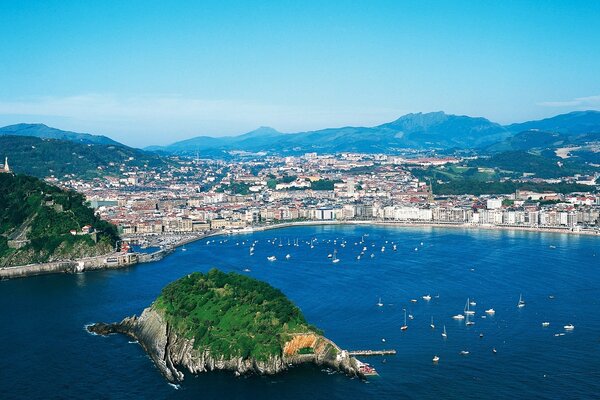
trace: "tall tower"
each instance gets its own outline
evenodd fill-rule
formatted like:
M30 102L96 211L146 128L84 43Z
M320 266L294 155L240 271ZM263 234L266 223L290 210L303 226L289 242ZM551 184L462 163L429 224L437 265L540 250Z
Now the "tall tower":
M433 203L434 202L433 191L431 179L429 181L428 201L429 203Z
M8 162L8 157L5 157L4 168L3 167L3 172L8 173L10 172L10 170Z

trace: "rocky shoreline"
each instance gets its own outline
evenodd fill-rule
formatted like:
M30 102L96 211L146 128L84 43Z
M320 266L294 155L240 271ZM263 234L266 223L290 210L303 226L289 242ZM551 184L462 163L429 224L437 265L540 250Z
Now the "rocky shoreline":
M228 359L218 355L211 354L208 349L201 350L194 347L194 340L186 338L176 332L165 320L161 312L150 306L144 310L140 316L127 317L118 323L97 323L87 327L88 331L100 335L106 335L114 333L124 334L138 341L167 380L171 382L178 382L184 380L184 370L196 374L209 371L220 370L232 371L236 375L254 374L263 375L272 375L282 372L294 365L311 363L318 366L329 367L353 377L365 378L359 368L359 362L328 339L319 335L311 335L311 341L314 352L310 354L288 354L284 351L279 355L271 357L267 360L261 360L237 357ZM299 337L294 337L286 345L286 350L289 344Z

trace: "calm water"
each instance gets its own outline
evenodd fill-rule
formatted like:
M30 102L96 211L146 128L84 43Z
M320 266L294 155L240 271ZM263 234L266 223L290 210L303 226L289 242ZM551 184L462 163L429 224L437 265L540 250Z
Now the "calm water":
M216 243L198 242L158 263L137 266L126 270L92 272L78 275L56 275L0 282L0 398L220 398L376 399L423 398L594 398L600 395L600 238L504 231L468 231L438 228L332 227L299 227L250 235L216 238ZM179 389L169 386L140 347L123 336L97 337L84 332L84 324L99 321L115 321L140 312L157 296L164 285L192 271L205 271L212 267L236 271L251 268L248 274L278 287L302 309L307 319L343 348L395 348L399 355L369 360L381 374L367 383L310 367L297 368L276 377L234 377L228 373L211 373L196 377L188 376ZM475 326L468 327L450 318L463 310L467 296L476 300ZM361 248L353 244L364 234L369 251L360 261L355 259ZM401 332L404 306L414 317L407 331ZM337 237L339 264L332 264L327 258ZM566 323L574 323L575 330L558 337ZM258 240L254 256L249 256L249 240ZM521 292L528 305L522 309L515 307ZM495 308L496 316L482 319L484 309ZM284 240L282 248L266 243L276 237ZM301 247L286 246L288 239L300 238ZM303 242L317 237L314 250ZM448 340L441 339L441 328L446 325ZM437 366L430 361L436 353L441 359ZM279 257L275 263L265 260L270 254ZM428 303L421 296L429 293L434 297ZM340 238L348 241L345 248L339 247ZM541 322L550 321L550 327L542 329ZM433 330L429 326L432 315L436 326ZM470 351L468 356L460 356L461 349ZM396 243L399 249L393 253L391 243ZM387 239L386 252L379 251ZM376 306L380 296L385 306Z

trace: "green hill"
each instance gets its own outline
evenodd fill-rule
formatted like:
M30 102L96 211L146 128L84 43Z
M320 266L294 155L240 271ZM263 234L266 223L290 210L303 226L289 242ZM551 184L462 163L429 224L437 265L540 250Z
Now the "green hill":
M113 249L118 237L116 227L98 218L90 207L85 204L85 199L81 194L71 191L65 191L33 177L22 175L0 174L0 238L0 266L15 265L64 259L71 259L107 253ZM82 228L89 224L96 232L83 235ZM77 231L78 235L70 234L71 229Z
M147 166L154 167L164 165L165 160L156 154L120 145L82 143L70 141L22 136L0 136L0 158L8 157L10 166L13 171L42 178L53 175L60 178L66 175L74 175L78 177L89 178L119 174L122 167L140 167Z
M317 329L308 325L300 310L289 301L281 291L263 282L235 273L225 273L212 268L207 274L193 273L166 286L154 304L155 309L162 310L168 323L180 334L190 339L194 338L194 348L208 348L211 352L227 359L233 357L252 358L263 361L272 356L281 356L285 343L296 333L318 333Z
M50 127L43 124L33 124L21 123L19 124L11 125L0 128L0 135L21 136L26 136L50 139L64 140L83 143L100 144L123 145L105 136L66 131Z
M575 174L583 174L592 171L589 167L577 160L566 159L562 159L556 156L552 153L545 155L538 155L523 151L508 151L496 154L489 158L485 159L478 159L470 162L469 166L473 167L494 168L505 171L515 172L519 174L526 173L530 173L541 178L556 178L564 176L571 176Z

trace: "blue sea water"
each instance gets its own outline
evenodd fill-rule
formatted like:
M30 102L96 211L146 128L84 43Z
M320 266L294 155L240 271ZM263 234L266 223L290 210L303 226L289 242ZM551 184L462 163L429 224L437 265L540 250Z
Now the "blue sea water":
M328 226L324 227L300 227L243 235L217 237L188 245L160 262L119 270L90 272L76 275L52 275L0 282L0 399L62 398L67 399L129 399L133 398L184 399L311 399L544 398L597 398L600 394L600 238L545 233L427 228ZM121 335L95 336L84 331L85 324L99 321L110 322L141 312L159 293L164 285L192 271L206 271L213 267L247 274L276 286L301 308L309 322L322 328L329 338L345 349L396 348L398 355L365 359L376 367L380 375L365 382L305 365L274 377L235 377L230 373L219 372L187 377L179 387L168 385L138 344ZM473 327L450 318L463 310L468 297L477 301ZM407 331L399 330L404 318L403 307L414 316ZM355 259L363 245L355 245L364 236L367 253L359 260ZM326 256L336 248L340 262L334 265ZM527 305L520 309L515 306L521 292ZM495 308L495 316L482 317L484 309ZM287 241L299 238L300 247L287 246ZM254 256L249 253L250 242L257 240ZM266 242L274 238L281 239L283 247ZM570 333L562 328L569 322L576 326ZM440 334L445 323L448 335L445 341ZM316 238L313 250L304 242ZM427 293L433 297L428 303L420 297ZM273 263L266 260L273 254L279 259ZM441 357L438 364L431 363L434 355ZM385 306L376 306L380 296ZM469 355L459 355L461 350L469 350ZM435 330L429 326L433 315ZM552 324L543 329L543 320Z

